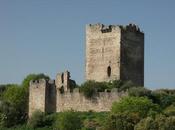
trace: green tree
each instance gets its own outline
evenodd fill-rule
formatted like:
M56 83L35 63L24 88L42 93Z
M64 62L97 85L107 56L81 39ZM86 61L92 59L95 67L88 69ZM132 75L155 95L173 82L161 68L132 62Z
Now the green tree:
M101 129L103 130L134 130L135 123L136 125L139 121L140 120L137 114L132 114L120 113L118 114L111 114L107 119L105 125L104 123L104 128Z
M146 96L146 97L150 97L151 93L151 91L143 87L133 87L129 89L129 96L143 97Z
M19 123L23 123L27 118L27 106L25 105L26 103L27 97L24 89L17 85L12 85L6 89L3 93L2 98L2 104L0 108L1 115L3 115L3 121L5 125L5 126L9 126L18 124Z
M172 105L168 106L168 107L164 109L164 113L168 116L175 116L175 105Z
M153 118L149 117L146 118L142 120L135 126L135 130L159 130L157 125Z
M165 115L157 115L155 118L155 119L151 117L147 117L142 120L135 126L135 130L174 130L175 128L175 116L166 117Z
M163 109L172 104L175 103L175 94L170 94L163 90L155 90L157 91L153 91L151 94L151 98L155 104L156 103L159 104L161 107Z
M30 74L28 75L27 75L25 79L24 79L22 83L22 87L27 88L29 87L29 84L31 80L35 80L44 79L49 80L50 79L49 76L48 76L44 74Z
M58 117L55 124L55 128L61 130L80 130L82 125L82 122L78 112L70 111L64 111L66 112L59 113Z
M160 109L158 105L152 103L152 101L145 97L125 97L118 102L114 102L112 106L112 113L118 114L119 113L124 113L129 114L136 113L138 114L140 118L142 118L146 117L150 110L155 111L160 111Z

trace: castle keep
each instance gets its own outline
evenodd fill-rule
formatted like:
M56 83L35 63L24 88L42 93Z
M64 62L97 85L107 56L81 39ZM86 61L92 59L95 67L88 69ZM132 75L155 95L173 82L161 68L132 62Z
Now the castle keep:
M86 67L85 72L86 80L104 81L119 80L130 80L137 85L144 86L144 33L135 25L131 24L126 26L122 26L112 25L106 26L102 24L97 24L91 25L91 24L86 26ZM43 112L59 112L72 109L79 111L90 111L90 110L99 112L102 111L110 111L112 103L116 101L120 100L120 98L128 94L125 92L120 92L116 89L112 89L110 92L106 91L98 93L95 98L87 99L79 90L79 88L75 88L76 84L74 80L70 79L70 74L67 70L65 72L57 74L55 80L48 80L42 79L35 81L30 81L29 94L29 116L31 116L34 111L39 110Z
M135 84L143 86L144 84L144 35L136 25L118 26L112 25L106 26L102 24L96 24L92 25L87 25L86 28L86 80L106 81L115 80L130 80Z

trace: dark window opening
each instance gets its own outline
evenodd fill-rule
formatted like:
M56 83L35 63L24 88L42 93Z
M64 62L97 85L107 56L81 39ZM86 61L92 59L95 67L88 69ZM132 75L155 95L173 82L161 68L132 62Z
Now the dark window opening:
M64 93L64 87L62 85L61 88L59 90L61 94Z
M64 83L64 74L62 72L61 78L61 82Z
M107 72L108 77L112 76L111 75L111 67L109 66L108 65Z

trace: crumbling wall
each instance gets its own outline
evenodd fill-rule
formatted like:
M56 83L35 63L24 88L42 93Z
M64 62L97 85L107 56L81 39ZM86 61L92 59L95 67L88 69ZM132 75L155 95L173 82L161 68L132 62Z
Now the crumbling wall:
M29 92L29 117L31 116L34 111L38 110L44 112L55 112L56 110L56 89L54 81L48 81L44 79L39 79L41 80L30 81Z
M55 81L54 80L50 80L47 82L46 93L46 110L45 111L49 113L57 111L56 110L56 90Z
M110 111L112 104L115 101L119 101L121 98L122 97L127 95L127 92L119 92L115 89L114 89L110 92L99 92L95 97L91 98L90 99L85 97L83 93L80 93L78 89L76 87L73 92L69 92L63 93L62 94L58 92L57 93L57 110L55 111L59 112L67 110L71 110L82 111L90 111L90 110L98 112L106 111Z
M45 101L46 97L46 84L47 86L46 80L42 79L40 80L32 81L30 82L29 93L29 116L31 116L34 111L39 110L43 112L45 112L46 106L45 108L46 99Z

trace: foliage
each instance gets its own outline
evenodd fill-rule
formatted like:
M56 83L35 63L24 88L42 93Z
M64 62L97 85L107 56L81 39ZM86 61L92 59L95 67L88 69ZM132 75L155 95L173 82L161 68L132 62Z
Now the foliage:
M101 130L134 130L134 128L135 124L139 122L140 119L139 118L137 114L132 114L120 113L118 114L111 114L107 119L103 129Z
M135 130L174 130L175 128L175 116L165 117L167 116L161 115L157 115L155 119L150 117L148 117L142 120L135 126Z
M20 123L23 123L25 119L24 115L17 109L11 104L6 102L2 102L2 105L0 107L0 127L10 127Z
M83 123L83 125L82 130L96 130L98 128L100 129L104 124L106 122L106 118L109 114L109 112L95 112L89 111L91 112L79 112L80 117Z
M7 127L11 127L23 123L27 120L28 104L28 88L30 80L36 80L34 79L44 78L49 79L49 77L44 75L45 74L31 74L26 77L23 82L22 85L11 84L0 86L3 87L4 87L3 91L0 95L1 95L0 114L0 124L3 128L3 126Z
M90 98L94 96L97 90L97 86L95 81L89 81L85 82L82 86L81 84L80 92L81 91L84 93L85 97Z
M59 113L59 114L56 120L55 127L56 129L65 130L80 130L82 125L82 122L80 117L78 113L79 112L70 111L67 111L63 112Z
M50 79L49 76L46 75L41 73L42 74L31 74L27 75L25 79L23 80L22 85L24 88L28 88L29 86L30 81L33 80L45 79L48 80Z
M17 85L13 85L15 86L8 87L6 90L3 94L3 100L10 103L14 105L14 106L21 107L25 104L26 99L26 95L24 89Z
M6 88L7 89L3 92L2 97L2 104L0 106L1 122L1 126L11 127L12 126L21 123L25 122L25 121L27 118L27 108L25 104L27 103L26 100L27 99L26 94L23 88L22 88L17 85L11 85Z
M29 126L29 128L36 128L34 129L39 128L52 128L53 124L56 119L57 114L47 114L38 110L37 111L36 110L30 118L29 118L27 126Z
M134 86L134 84L130 81L128 81L124 82L120 80L116 80L109 82L98 82L90 80L84 83L80 86L80 91L83 92L86 98L93 98L97 93L98 92L104 92L105 90L110 91L112 90L110 89L117 88L119 92L121 91L125 91L129 89L129 88Z
M118 102L114 102L112 106L112 112L116 114L120 113L133 114L138 114L140 118L146 117L150 110L156 111L160 111L160 109L158 105L152 103L152 101L145 97L124 97L123 99Z
M154 120L150 117L148 117L140 121L140 123L139 123L135 126L135 130L158 130L157 127L157 126L154 122Z
M175 105L171 105L166 108L164 110L165 115L170 116L175 116Z
M155 90L157 91L154 91L151 93L151 97L150 97L153 101L153 102L158 104L162 107L160 108L164 108L163 109L172 104L175 103L175 94L170 94L163 90Z
M130 88L128 92L129 93L129 97L130 96L142 97L147 96L145 97L150 97L151 93L151 90L149 90L143 87L133 87L131 88Z

